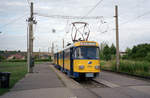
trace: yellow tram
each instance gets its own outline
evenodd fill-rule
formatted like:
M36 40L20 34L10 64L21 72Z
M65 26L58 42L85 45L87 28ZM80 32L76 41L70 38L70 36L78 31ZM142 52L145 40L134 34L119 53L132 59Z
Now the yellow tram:
M99 46L97 42L93 41L78 41L69 46L65 49L61 51L54 54L54 61L55 67L59 69L63 72L68 73L66 74L70 77L77 78L93 78L98 76L100 71L100 67L99 50Z

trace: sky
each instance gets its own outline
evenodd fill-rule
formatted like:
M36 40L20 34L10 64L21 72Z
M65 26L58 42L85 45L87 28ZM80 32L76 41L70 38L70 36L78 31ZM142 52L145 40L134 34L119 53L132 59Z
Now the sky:
M115 5L118 5L119 21L119 43L120 51L124 51L127 47L131 48L135 45L145 43L150 43L150 13L149 4L150 6L150 0L102 0L100 4L93 10L89 14L88 12L101 0L1 0L0 5L0 33L0 50L17 50L26 51L27 47L27 30L28 24L26 21L30 14L30 7L29 3L34 1L34 12L40 14L49 16L51 15L74 16L80 16L82 17L87 16L91 17L92 16L102 16L101 19L69 19L55 18L45 17L37 15L34 15L34 19L36 19L37 23L34 27L34 51L50 51L52 42L54 42L55 46L55 50L62 50L62 40L65 39L65 46L69 42L71 42L71 23L79 21L86 22L89 24L90 31L91 31L90 35L89 40L96 41L100 44L104 42L108 43L110 45L115 44L116 40L115 33L115 20L114 16L115 14L114 9L115 11ZM52 28L56 30L56 33L52 32Z

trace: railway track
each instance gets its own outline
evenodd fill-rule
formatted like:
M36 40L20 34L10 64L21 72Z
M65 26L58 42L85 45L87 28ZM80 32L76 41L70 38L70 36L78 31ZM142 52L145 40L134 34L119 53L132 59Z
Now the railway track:
M87 79L85 80L74 80L76 81L80 84L85 88L104 88L109 87L93 79Z
M79 84L80 87L79 88L81 87L81 90L82 88L86 89L87 91L92 94L93 97L92 98L102 98L99 94L96 93L95 91L92 90L92 88L105 88L109 86L106 86L103 84L98 82L99 82L93 79L88 79L88 80L76 80L76 79L72 79L74 81L74 84L75 82L78 84ZM61 73L61 74L67 75L65 73ZM65 83L66 81L64 81L64 79L63 80ZM69 83L69 84L72 84L72 83ZM60 72L60 70L58 70ZM69 85L70 88L70 85ZM68 81L67 82L68 82ZM67 83L68 84L68 83ZM73 87L74 87L74 86Z
M89 91L91 93L96 97L93 98L97 97L95 98L103 98L97 94L97 93L92 90L92 88L105 88L109 87L93 79L88 79L86 80L74 80L77 82L81 85L82 85L82 87Z

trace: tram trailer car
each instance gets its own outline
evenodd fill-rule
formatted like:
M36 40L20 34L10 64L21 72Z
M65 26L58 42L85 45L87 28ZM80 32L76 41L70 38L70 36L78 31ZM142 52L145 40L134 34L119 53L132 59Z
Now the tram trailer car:
M99 50L99 46L97 42L93 41L79 41L69 46L65 49L61 51L54 54L54 63L55 67L59 69L63 72L68 73L66 74L70 77L77 78L93 78L98 76L100 71L100 67Z

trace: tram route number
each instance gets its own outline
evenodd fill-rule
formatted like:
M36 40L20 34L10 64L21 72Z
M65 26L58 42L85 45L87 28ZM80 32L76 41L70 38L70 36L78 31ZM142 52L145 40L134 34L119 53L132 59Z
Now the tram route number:
M72 96L74 97L68 97L71 98L77 98L77 96Z

